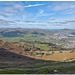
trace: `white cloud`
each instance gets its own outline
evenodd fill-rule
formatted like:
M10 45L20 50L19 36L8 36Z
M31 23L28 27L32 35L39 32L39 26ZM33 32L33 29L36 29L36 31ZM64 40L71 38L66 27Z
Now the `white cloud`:
M52 13L46 14L48 13L44 13L39 16L41 17L42 16L43 17L53 15L56 13Z
M44 10L42 8L39 12L39 16L40 15L44 13Z
M67 20L57 21L52 21L46 22L49 24L47 25L59 26L74 26L75 24L75 19L65 19Z
M14 9L18 9L16 10L22 11L24 8L24 6L22 2L18 1L10 1L8 2L4 2L3 4L7 7L12 7Z
M14 4L14 8L18 9L22 11L24 8L25 7L19 4Z
M5 26L11 25L12 24L16 22L12 21L9 21L2 19L0 19L0 25Z
M51 18L49 19L51 20L55 20L55 18L53 17Z
M38 21L23 21L26 23L36 23Z
M16 22L20 22L20 20L16 20Z
M66 21L68 22L75 22L75 19L70 19L68 20Z
M74 8L75 6L75 4L66 2L56 2L51 5L48 5L48 8L51 8L51 10L56 11L61 11Z
M53 10L56 11L61 11L70 7L70 5L65 3L61 3L63 4L56 4L53 6Z
M5 7L3 10L4 12L13 14L17 14L18 12L18 11L10 7Z
M75 7L68 9L62 12L62 14L75 14Z
M46 5L44 4L36 4L32 5L24 6L25 7L33 7L42 5Z
M54 13L45 13L45 12L42 8L36 15L34 18L34 19L40 17L44 17L56 14Z
M36 15L34 18L34 19L38 17L40 17L40 15L44 13L44 10L42 8Z
M9 16L5 14L0 14L0 16L7 18Z

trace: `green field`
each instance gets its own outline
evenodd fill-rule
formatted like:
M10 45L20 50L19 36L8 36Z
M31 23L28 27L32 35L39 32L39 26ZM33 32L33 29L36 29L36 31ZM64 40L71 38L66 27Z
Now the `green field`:
M52 68L45 69L33 70L14 70L2 71L1 69L0 74L50 74L48 73L53 74L55 73L56 74L61 74L61 71L64 75L66 73L64 72L74 73L75 71L75 66L71 66L73 67L63 67L51 69ZM54 70L52 71L57 70L57 73L53 72L49 72L51 71Z
M32 37L28 36L25 36L27 37L6 37L0 38L0 40L4 40L10 42L14 42L26 41L33 42L37 41L42 42L47 42L56 43L57 42L61 44L61 46L64 46L65 45L67 41L72 40L70 39L63 39L59 40L53 39L46 39L38 37L30 36ZM40 48L42 50L49 50L49 49L48 45L44 44L35 44L35 47ZM19 44L24 45L24 43L22 42L23 43L19 43ZM31 46L33 45L31 44L27 44ZM73 38L72 42L74 40Z
M22 66L21 68L19 65L18 66L12 66L10 67L10 65L9 66L8 65L3 65L4 68L1 68L2 67L2 65L0 65L0 74L49 74L49 71L52 71L52 70L57 70L58 73L60 74L61 71L63 74L65 74L65 72L75 73L75 66L67 66L67 67L63 66L62 65L66 65L66 64L74 64L75 63L75 61L72 62L44 63L42 64L42 63L41 64L39 63L39 64L36 64L36 65L34 64L29 66ZM14 68L18 68L19 70L13 70ZM20 70L20 69L29 69L29 70ZM51 68L49 66L54 66L54 68ZM60 67L55 68L55 66L60 66ZM8 66L8 67L4 67L4 66ZM44 68L41 68L44 67ZM10 69L10 68L12 68ZM60 65L61 65L61 66ZM8 67L9 67L9 68ZM54 72L53 72L54 73ZM51 74L51 73L50 74Z
M41 39L37 37L3 37L5 38L0 38L0 40L3 40L11 42L19 42L20 40L29 41L41 41Z
M1 38L0 36L0 40L3 40L11 42L19 42L20 40L29 41L35 41L48 42L59 42L63 43L63 40L59 40L51 39L45 39L38 37L33 37L28 36L24 37L5 37Z

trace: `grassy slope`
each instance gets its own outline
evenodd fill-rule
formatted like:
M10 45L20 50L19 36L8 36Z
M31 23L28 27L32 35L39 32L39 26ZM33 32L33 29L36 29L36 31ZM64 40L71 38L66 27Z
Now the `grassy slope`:
M0 71L0 74L49 74L49 70L50 71L55 70L57 70L60 75L62 73L60 73L61 71L64 75L67 71L69 75L69 73L75 73L75 66L71 66L73 67L65 67L67 68L63 67L58 68L50 69L52 68L45 69L33 70L34 71L26 70L12 70L4 71ZM54 74L52 73L51 73L50 74Z
M66 66L68 67L62 66L62 68L60 65L72 64L73 63L74 65L75 61L71 62L63 62L55 63L41 64L37 65L33 64L35 65L25 66L26 67L24 68L24 66L20 67L21 66L17 67L12 67L14 66L10 67L13 68L24 69L22 68L26 69L25 68L31 69L29 70L12 70L14 69L9 70L11 69L7 70L8 68L4 70L5 69L0 69L0 74L38 74L36 73L41 74L48 74L50 72L48 71L57 70L58 73L62 72L64 75L67 71L69 75L69 73L75 73L75 66ZM46 66L59 66L61 67L54 68L48 68L46 67L47 68L42 68L40 67L45 67ZM1 66L2 66L2 65L1 64ZM37 69L36 70L36 68L37 68Z
M41 57L34 57L33 55L33 58L45 60L49 60L58 61L63 61L69 59L75 59L75 52L71 53L54 53L54 54Z

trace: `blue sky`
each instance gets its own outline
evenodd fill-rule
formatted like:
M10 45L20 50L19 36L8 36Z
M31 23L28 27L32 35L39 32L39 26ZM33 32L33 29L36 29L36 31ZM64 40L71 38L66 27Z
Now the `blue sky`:
M0 28L34 28L49 29L65 29L63 28L75 29L75 1L69 1L71 2L67 1L0 1Z

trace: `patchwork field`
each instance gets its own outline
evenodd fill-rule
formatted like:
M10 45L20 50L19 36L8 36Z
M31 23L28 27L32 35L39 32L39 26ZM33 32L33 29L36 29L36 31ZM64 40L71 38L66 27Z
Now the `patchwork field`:
M27 56L37 59L47 60L58 61L70 61L75 60L75 52L71 53L54 53L50 55L39 57L31 56L27 55Z

